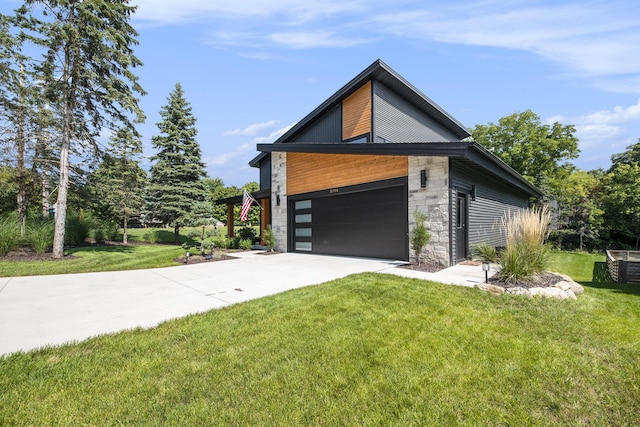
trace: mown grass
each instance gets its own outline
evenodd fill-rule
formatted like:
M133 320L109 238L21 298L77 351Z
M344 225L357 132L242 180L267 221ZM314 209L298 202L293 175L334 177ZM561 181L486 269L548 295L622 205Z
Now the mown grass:
M71 255L75 258L65 258L61 260L22 261L8 260L0 260L0 277L12 277L32 275L43 275L106 271L113 271L152 268L176 265L174 259L184 255L184 251L180 246L160 245L115 246L90 246L74 248L67 251L67 255Z
M504 295L499 298L476 290L376 274L361 274L313 287L304 288L163 324L154 330L128 332L89 340L80 344L0 358L0 425L391 425L520 425L535 426L596 425L636 425L640 414L640 292L611 285L591 287L576 301L556 301ZM588 263L582 255L567 254L556 270L567 272L563 265Z

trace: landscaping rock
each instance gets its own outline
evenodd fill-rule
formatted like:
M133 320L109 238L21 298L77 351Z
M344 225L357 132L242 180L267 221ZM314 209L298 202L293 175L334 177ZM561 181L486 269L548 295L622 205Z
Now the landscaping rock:
M475 285L480 289L489 292L495 295L500 295L505 293L505 288L499 286L483 283Z
M566 291L556 287L548 287L546 288L534 288L528 289L532 296L538 296L550 298L562 299L566 299L570 298L575 299L576 297L574 293L570 290Z
M555 284L554 287L561 289L562 291L566 291L572 289L572 287L570 283L566 281L562 281Z
M528 289L521 287L514 287L510 288L507 288L505 292L511 294L516 295L522 295L531 296L531 295Z

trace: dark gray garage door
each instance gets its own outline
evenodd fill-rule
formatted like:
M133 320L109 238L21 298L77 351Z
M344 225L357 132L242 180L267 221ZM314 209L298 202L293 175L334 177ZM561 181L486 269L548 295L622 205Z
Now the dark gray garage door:
M292 201L291 240L294 252L355 256L404 260L408 260L407 212L406 185L345 193L329 192L318 196Z

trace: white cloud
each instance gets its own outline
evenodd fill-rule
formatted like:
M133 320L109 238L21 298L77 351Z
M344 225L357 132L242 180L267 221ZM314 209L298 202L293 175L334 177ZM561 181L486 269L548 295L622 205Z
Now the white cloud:
M355 0L350 1L334 0L315 0L311 2L302 2L297 0L156 0L134 0L133 4L139 6L134 18L161 24L167 24L182 23L186 21L197 21L205 18L228 19L241 19L254 18L265 19L271 17L278 16L282 18L282 22L301 24L322 17L342 13L362 11L365 1Z
M273 142L283 135L288 131L294 126L295 126L295 122L293 124L277 130L273 132L269 135L267 136L254 138L253 142L257 144L266 143L271 143Z
M268 35L268 39L281 46L293 49L304 49L324 47L346 48L367 43L371 41L370 39L358 38L341 36L333 32L327 31L315 31L311 32L293 31L292 32L274 33Z
M640 98L636 104L627 107L617 106L609 110L603 110L592 112L579 116L571 117L557 116L547 119L547 123L559 122L565 124L575 125L576 129L576 135L580 141L580 148L587 157L593 157L597 155L591 151L598 151L604 145L617 150L621 149L633 142L632 132L638 129L629 129L629 125L637 123L640 119Z
M552 4L536 7L524 7L519 3L503 3L508 6L491 2L478 2L427 9L418 9L378 15L371 20L380 28L396 36L434 40L443 42L523 50L529 51L562 65L568 69L575 70L592 75L604 75L634 73L640 72L640 43L636 42L640 29L640 11L637 5L612 1L587 3Z
M229 131L224 132L222 136L240 136L251 137L255 136L259 134L265 130L275 128L279 122L274 120L266 122L262 123L252 124L243 129L237 129Z

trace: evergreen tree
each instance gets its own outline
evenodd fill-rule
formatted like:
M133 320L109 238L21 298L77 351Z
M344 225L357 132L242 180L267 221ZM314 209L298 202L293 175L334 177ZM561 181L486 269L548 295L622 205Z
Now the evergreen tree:
M105 219L116 220L123 228L123 243L128 244L128 223L131 218L139 216L143 205L143 194L147 178L146 172L139 165L137 157L142 151L142 145L139 135L130 129L125 128L117 131L111 138L112 155L106 155L100 166L90 177L88 188L93 200L93 207L97 215Z
M201 160L201 149L196 140L197 130L195 126L196 119L193 115L190 104L185 98L181 85L178 83L167 99L168 104L162 107L160 113L162 121L157 124L161 134L152 138L152 146L159 151L151 159L154 163L151 167L150 183L148 187L148 210L152 218L174 227L174 241L178 244L180 227L194 221L194 206L199 202L206 201L207 193L203 180L206 176L204 164Z
M137 33L128 22L135 9L127 0L27 0L26 4L35 8L22 7L18 12L24 15L24 30L30 34L30 39L44 50L44 58L39 69L48 100L61 126L59 145L55 150L59 155L59 180L57 195L53 256L59 258L63 256L65 226L71 167L69 160L73 150L95 148L95 139L103 127L116 128L133 126L133 122L143 120L143 112L139 109L136 94L144 94L132 69L143 64L133 55L133 46L137 44Z

